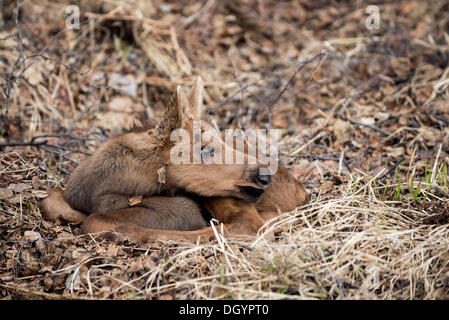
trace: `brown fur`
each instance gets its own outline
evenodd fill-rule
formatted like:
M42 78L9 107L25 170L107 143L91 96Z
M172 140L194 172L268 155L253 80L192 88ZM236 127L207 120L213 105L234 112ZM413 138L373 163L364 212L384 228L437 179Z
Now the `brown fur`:
M161 239L190 240L213 238L213 232L204 219L199 205L203 205L218 221L225 223L230 234L255 234L266 220L277 215L279 211L290 211L307 201L307 194L300 184L281 166L268 185L261 183L258 174L261 165L179 164L172 164L170 160L170 151L177 142L170 141L170 135L173 130L181 127L192 133L192 120L200 120L201 97L201 80L197 79L188 98L179 87L177 93L169 102L163 119L157 128L125 133L109 140L98 149L96 153L82 162L70 176L67 187L63 193L59 190L52 189L49 196L41 202L43 215L46 219L53 220L62 219L73 222L83 222L82 233L101 233L114 239L122 237L136 241L144 241ZM265 191L260 199L255 202L242 188ZM179 195L178 190L201 196L204 200L199 204L189 197ZM142 195L142 201L136 206L130 207L129 198ZM203 130L210 130L210 125L201 123ZM245 163L248 163L248 155L244 154ZM222 143L223 148L233 148Z

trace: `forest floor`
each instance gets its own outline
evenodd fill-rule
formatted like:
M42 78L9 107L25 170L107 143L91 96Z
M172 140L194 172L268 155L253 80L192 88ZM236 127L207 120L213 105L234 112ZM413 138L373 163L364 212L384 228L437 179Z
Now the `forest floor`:
M18 11L16 1L4 1L0 33L0 299L401 299L449 299L449 287L449 1L368 1L380 9L379 29L367 28L373 24L364 1L310 0L286 1L145 1L81 1L79 28L68 29L76 20L66 11L69 1L24 1ZM214 241L203 243L160 241L143 245L129 242L116 243L81 236L80 225L50 223L42 219L39 202L51 187L64 187L69 175L80 161L91 153L106 139L132 122L161 119L165 104L178 84L188 87L198 74L204 79L206 119L214 119L220 128L277 128L280 133L281 160L311 193L310 203L291 212L283 213L274 223L283 230L274 242L262 238L235 241L219 235Z

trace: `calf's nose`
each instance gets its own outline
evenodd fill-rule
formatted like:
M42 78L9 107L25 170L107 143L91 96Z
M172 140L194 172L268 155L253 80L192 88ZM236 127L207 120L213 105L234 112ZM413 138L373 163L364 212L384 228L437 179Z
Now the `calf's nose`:
M271 175L260 175L260 174L256 176L256 184L257 182L260 186L265 187L270 183L272 178Z

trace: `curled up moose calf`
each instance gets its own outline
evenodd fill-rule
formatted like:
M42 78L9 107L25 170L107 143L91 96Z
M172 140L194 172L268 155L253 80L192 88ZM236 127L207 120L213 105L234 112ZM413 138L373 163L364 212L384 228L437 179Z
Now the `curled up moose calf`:
M249 155L247 145L242 152L233 144L218 138L221 149L219 157L231 154L231 159L244 158L243 163L198 163L193 153L183 154L185 162L175 163L170 159L178 151L181 141L172 138L175 130L182 129L188 134L191 151L201 147L201 152L205 151L213 132L217 132L211 125L201 120L202 92L201 78L197 77L188 95L178 85L176 94L171 97L162 120L155 128L137 129L112 138L102 145L94 154L83 161L70 176L65 190L50 189L48 197L41 201L43 218L54 221L63 220L74 223L82 223L81 233L95 234L115 240L127 239L138 242L157 240L208 240L214 238L214 231L208 223L212 217L224 224L224 231L231 236L255 235L265 222L283 212L291 211L308 201L308 194L297 180L281 165L272 176L269 169ZM195 129L199 129L202 136L201 145L194 145L197 135ZM142 200L134 205L129 200L137 197Z

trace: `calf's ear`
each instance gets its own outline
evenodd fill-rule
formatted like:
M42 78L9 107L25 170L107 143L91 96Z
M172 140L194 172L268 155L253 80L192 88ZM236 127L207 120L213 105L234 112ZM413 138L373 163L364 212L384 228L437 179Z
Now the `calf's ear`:
M179 86L177 92L178 93L172 95L168 103L167 103L164 115L158 126L158 137L160 141L170 141L170 136L173 130L181 128L182 124L182 105L180 99L186 100L185 95L184 97L180 96Z
M203 99L203 87L202 80L200 76L197 76L194 81L191 89L189 94L190 112L193 116L194 120L200 120L201 116Z
M192 87L187 97L181 86L177 86L175 94L170 99L167 105L163 118L159 124L158 128L159 140L164 141L169 141L172 131L179 128L185 127L195 121L200 120L201 116L201 111L203 98L202 93L203 87L201 77L197 77L194 82Z

